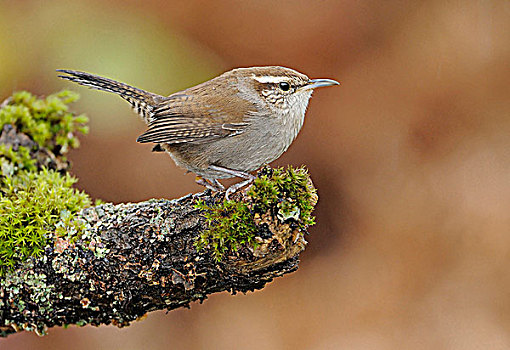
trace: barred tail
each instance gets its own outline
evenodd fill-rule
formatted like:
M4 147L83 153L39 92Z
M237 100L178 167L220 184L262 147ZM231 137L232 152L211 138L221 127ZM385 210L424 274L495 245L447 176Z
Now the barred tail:
M130 103L132 107L142 118L146 123L150 122L153 116L153 110L159 100L163 98L162 96L155 94L149 92L111 79L88 73L79 71L58 69L57 72L67 74L65 75L59 75L59 77L94 89L115 93Z

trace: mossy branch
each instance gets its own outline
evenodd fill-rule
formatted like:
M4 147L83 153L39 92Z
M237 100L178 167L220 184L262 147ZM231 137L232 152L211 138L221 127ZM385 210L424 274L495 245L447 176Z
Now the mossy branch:
M252 187L246 192L239 192L234 200L226 201L223 194L207 191L174 200L151 200L139 203L91 205L89 197L71 187L75 180L66 173L69 163L64 159L67 149L78 146L75 131L85 132L85 116L75 116L67 110L67 104L75 97L66 92L40 100L26 93L18 93L1 105L0 114L0 336L23 330L32 330L42 335L52 326L113 324L124 326L154 310L188 307L191 302L206 299L208 294L224 291L234 293L259 289L276 277L297 270L298 254L304 249L306 229L313 221L311 213L317 200L316 192L305 169L263 169Z

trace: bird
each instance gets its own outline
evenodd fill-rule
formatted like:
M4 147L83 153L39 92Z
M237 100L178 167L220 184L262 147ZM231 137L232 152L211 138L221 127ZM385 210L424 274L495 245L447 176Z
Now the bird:
M226 189L226 198L240 189L252 183L256 177L249 173L256 170L280 157L296 138L303 125L307 106L315 88L341 84L333 79L313 79L293 69L280 66L262 66L245 68L235 68L205 82L167 96L152 93L112 79L81 71L58 68L59 77L87 87L116 94L126 100L149 128L137 138L137 143L154 143L153 152L167 152L177 165L197 175L196 182L214 191L222 191L226 188L217 180L235 177L244 179Z

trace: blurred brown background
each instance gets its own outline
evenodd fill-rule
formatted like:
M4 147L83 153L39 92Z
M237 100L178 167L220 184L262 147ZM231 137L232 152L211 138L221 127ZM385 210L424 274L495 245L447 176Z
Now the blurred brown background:
M164 95L199 83L234 67L277 64L292 67L314 78L340 79L343 86L318 90L312 99L303 131L286 154L274 165L307 164L319 190L320 200L316 213L318 224L313 228L298 272L274 281L263 290L245 295L214 295L202 305L194 304L190 310L150 313L147 319L120 330L112 326L54 329L44 338L25 332L0 341L0 349L457 349L510 349L510 1L234 1L35 1L0 1L0 100L21 88L45 95L64 88L76 90L83 96L74 110L86 112L91 119L91 133L82 139L82 147L71 155L80 187L96 197L112 202L139 201L153 197L176 197L201 189L165 155L150 153L151 146L136 144L135 139L145 128L123 100L108 94L89 90L56 79L55 68L79 69L106 75Z

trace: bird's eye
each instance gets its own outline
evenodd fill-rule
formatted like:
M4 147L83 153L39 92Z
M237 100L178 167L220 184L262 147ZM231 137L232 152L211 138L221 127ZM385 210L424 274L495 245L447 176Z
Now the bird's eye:
M283 91L289 91L290 89L290 84L286 82L280 82L279 84L279 88Z

